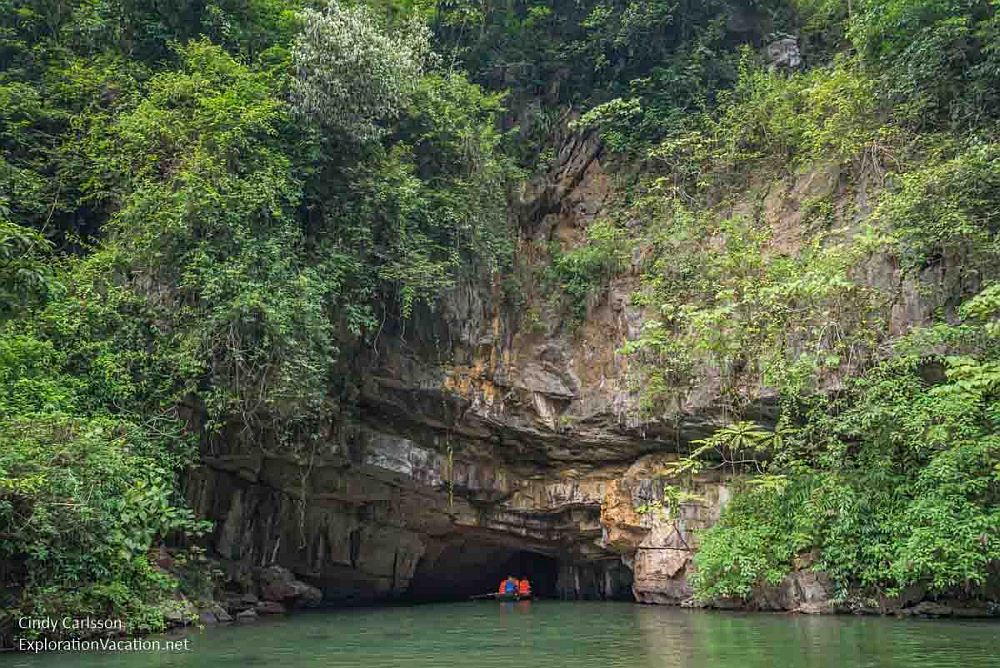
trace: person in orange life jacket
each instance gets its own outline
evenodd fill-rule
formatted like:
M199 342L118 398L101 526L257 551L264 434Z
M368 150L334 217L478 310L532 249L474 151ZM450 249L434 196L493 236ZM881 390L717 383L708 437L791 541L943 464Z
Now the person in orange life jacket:
M531 593L531 588L530 583L527 577L523 576L518 582L517 593L521 596L529 596Z
M516 594L518 590L518 580L512 575L508 575L508 577L500 582L498 589L498 594Z

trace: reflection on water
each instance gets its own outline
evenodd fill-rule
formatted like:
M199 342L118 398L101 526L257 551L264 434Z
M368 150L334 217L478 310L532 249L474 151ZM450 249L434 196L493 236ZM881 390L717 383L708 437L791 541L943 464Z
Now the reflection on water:
M980 621L938 621L727 613L644 606L622 603L533 601L500 603L482 602L328 611L192 633L189 653L173 654L6 655L0 661L6 665L34 668L65 666L128 668L155 666L183 668L266 666L270 668L385 668L565 666L575 668L772 668L868 666L875 667L1000 668L1000 623Z
M790 615L695 613L687 615L661 615L660 610L644 607L637 611L643 644L644 666L701 668L706 666L753 668L780 666L808 666L814 668L838 668L842 666L961 666L968 668L983 666L1000 666L1000 624L983 621L968 622Z

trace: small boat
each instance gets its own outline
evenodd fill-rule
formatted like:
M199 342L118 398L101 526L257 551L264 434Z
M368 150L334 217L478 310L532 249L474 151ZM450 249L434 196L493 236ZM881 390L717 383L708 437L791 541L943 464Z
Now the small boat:
M513 593L511 594L506 593L502 594L497 593L495 599L501 601L517 601L532 600L532 593L522 594Z
M532 593L523 594L513 593L504 593L492 592L486 594L471 596L470 600L477 600L492 599L502 601L520 601L531 600L533 597Z

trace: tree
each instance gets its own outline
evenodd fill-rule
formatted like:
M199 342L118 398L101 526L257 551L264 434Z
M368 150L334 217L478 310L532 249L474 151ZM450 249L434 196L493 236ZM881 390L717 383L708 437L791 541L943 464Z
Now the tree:
M309 9L303 12L303 31L294 44L293 54L296 76L291 89L296 110L325 129L337 133L339 139L372 140L384 134L386 123L397 118L415 91L431 52L429 31L420 23L410 22L391 30L381 25L365 5L347 7L334 0L323 12Z

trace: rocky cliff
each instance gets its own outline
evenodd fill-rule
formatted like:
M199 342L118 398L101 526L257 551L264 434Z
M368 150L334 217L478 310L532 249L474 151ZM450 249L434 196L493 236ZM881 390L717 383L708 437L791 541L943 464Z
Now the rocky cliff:
M269 453L228 438L208 451L188 484L190 501L201 515L217 520L212 542L234 585L249 587L258 570L278 563L321 590L327 601L455 598L491 590L509 570L526 572L548 593L574 598L618 598L677 605L691 599L690 574L698 529L712 524L731 493L725 478L707 476L695 483L695 498L669 510L664 499L664 467L689 441L706 436L725 419L711 375L687 392L674 414L652 419L639 418L637 380L621 347L639 334L645 315L629 298L637 288L641 248L635 259L590 300L582 325L570 329L530 272L522 270L515 300L498 281L468 281L457 286L434 310L420 311L404 323L388 316L373 341L345 355L357 385L353 411L331 429L322 447L294 454ZM548 172L526 185L515 206L520 234L518 264L522 269L544 263L548 243L570 248L583 243L585 230L616 197L616 170L607 166L599 140L589 135L567 134ZM816 196L832 198L859 219L868 212L866 185L849 185L836 166L822 166L757 190L764 195L736 206L759 210L773 226L772 246L793 253L802 240L802 204ZM898 333L925 320L947 300L952 269L941 262L918 290L889 258L875 258L858 272L889 296L882 314L888 333ZM758 608L827 611L829 583L803 566L803 571L756 598ZM774 401L763 390L750 408L756 420L773 421Z

